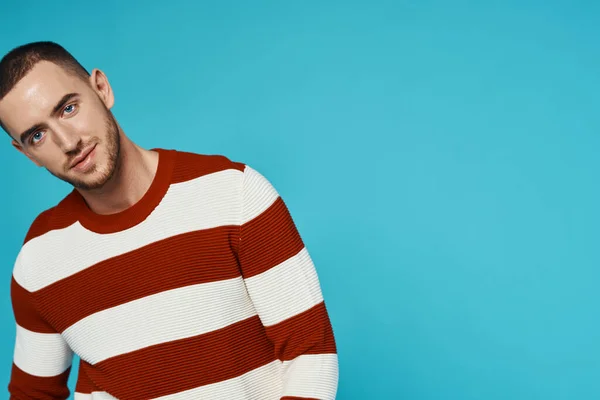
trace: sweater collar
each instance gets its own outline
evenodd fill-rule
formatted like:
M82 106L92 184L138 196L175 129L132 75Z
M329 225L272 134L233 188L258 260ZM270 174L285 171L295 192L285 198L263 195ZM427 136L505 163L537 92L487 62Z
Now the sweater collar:
M156 148L151 150L159 153L157 170L150 186L140 200L130 207L118 213L106 215L97 214L88 207L83 197L75 188L71 193L71 195L74 210L78 215L78 219L83 226L87 229L102 234L113 233L131 228L145 220L161 202L169 187L175 162L175 151Z

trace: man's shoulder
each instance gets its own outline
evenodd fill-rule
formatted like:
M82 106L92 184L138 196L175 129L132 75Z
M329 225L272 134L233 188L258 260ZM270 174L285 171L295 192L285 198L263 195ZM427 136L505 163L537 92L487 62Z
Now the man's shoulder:
M71 213L66 212L72 205L68 204L72 201L73 192L71 191L56 204L38 213L31 224L24 238L23 245L32 240L54 230L62 229L72 224L74 221Z
M172 183L176 183L188 181L207 175L227 171L232 171L243 172L246 167L245 163L235 160L223 154L207 154L178 150L172 150L176 155L176 161L172 178Z
M38 213L31 223L23 241L13 268L13 277L19 284L29 290L33 288L26 283L31 281L27 278L35 275L37 268L45 263L48 255L47 251L55 248L56 243L69 243L69 237L61 235L53 235L53 231L61 231L73 224L74 220L73 214L68 211L74 205L72 204L73 190L56 204Z
M24 240L24 244L35 238L47 233L51 225L53 212L54 212L57 206L56 205L52 207L44 210L37 215L31 224L27 232Z

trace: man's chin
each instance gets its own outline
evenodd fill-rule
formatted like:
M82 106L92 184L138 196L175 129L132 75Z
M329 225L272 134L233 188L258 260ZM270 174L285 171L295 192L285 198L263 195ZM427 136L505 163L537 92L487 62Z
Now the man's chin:
M76 189L88 191L96 190L101 189L105 185L109 178L106 174L100 174L96 171L83 179L65 175L54 173L49 171L52 175L61 180L71 185Z
M105 186L106 182L104 181L102 182L71 182L71 185L75 188L80 190L89 191L93 191L102 189Z

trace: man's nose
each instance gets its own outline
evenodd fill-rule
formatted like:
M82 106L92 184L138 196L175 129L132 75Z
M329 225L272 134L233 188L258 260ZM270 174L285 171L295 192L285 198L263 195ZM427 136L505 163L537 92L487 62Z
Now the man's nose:
M61 149L64 153L68 153L75 152L80 146L81 139L79 135L75 132L69 129L62 127L57 127L54 131L54 139L56 143Z

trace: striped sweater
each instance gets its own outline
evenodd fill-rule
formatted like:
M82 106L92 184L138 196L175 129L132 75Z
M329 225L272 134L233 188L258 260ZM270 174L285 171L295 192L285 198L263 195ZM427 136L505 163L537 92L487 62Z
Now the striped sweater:
M11 399L65 399L71 394L67 386L74 353L80 357L74 399L82 399L335 399L338 380L338 362L334 338L315 268L283 200L266 178L249 166L218 155L203 155L173 150L155 149L159 154L158 170L146 194L133 206L117 214L99 215L92 212L75 189L56 206L41 213L31 225L15 263L11 283L11 295L16 325L16 341L9 390Z

